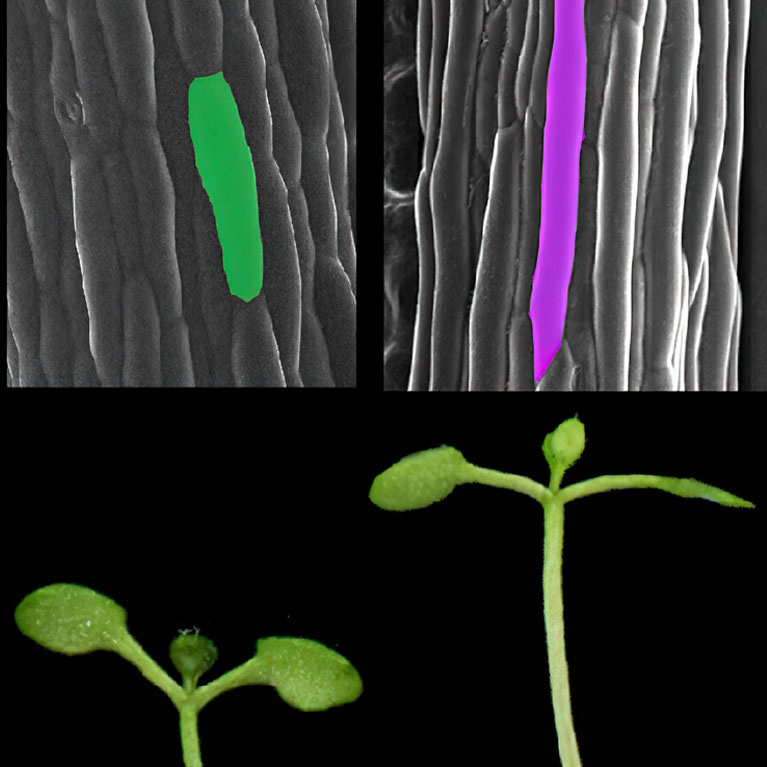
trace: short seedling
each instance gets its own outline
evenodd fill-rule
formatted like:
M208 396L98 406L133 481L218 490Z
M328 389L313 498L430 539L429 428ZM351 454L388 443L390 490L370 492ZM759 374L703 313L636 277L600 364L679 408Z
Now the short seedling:
M353 701L361 694L362 684L358 672L343 656L315 641L289 637L271 637L258 640L254 657L210 683L198 688L198 678L212 666L217 657L217 650L210 640L196 633L183 632L170 643L170 659L182 678L181 687L148 655L128 631L125 610L106 596L80 585L60 583L41 588L27 595L16 608L15 619L20 631L46 648L69 655L88 653L97 650L111 650L133 663L146 678L166 693L179 711L183 756L186 767L202 767L197 724L198 712L209 702L223 692L245 685L270 684L289 705L304 711L319 711Z
M406 457L376 477L370 491L370 499L381 508L401 511L423 508L448 496L457 484L477 483L514 490L533 498L542 505L544 513L543 599L551 690L561 763L565 767L579 767L581 763L572 718L568 672L565 650L562 587L562 554L564 527L564 507L567 502L605 491L630 488L655 488L682 497L706 499L727 506L753 508L753 504L722 490L695 480L649 475L632 475L602 476L560 488L563 474L582 454L585 444L585 427L576 417L564 422L544 439L543 451L551 472L548 488L526 477L478 467L469 463L458 450L446 446L416 453Z

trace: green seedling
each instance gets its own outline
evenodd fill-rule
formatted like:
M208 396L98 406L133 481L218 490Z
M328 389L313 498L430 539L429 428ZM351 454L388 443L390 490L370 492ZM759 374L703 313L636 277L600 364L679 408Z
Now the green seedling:
M731 507L754 508L753 504L723 490L695 480L649 475L605 475L560 488L564 472L578 460L586 446L584 425L575 417L564 422L544 439L543 452L550 469L550 482L548 488L526 477L478 467L468 462L458 450L445 446L413 454L399 461L374 479L369 498L382 509L402 511L423 508L443 499L459 484L476 483L514 490L535 499L544 509L543 601L551 691L561 764L565 767L580 767L581 763L572 718L568 671L565 649L562 586L562 557L565 504L583 497L612 490L634 488L653 488L686 498L700 498Z
M80 585L60 583L41 588L27 595L16 608L15 620L21 632L48 649L68 655L77 655L99 650L111 650L133 663L146 678L166 693L179 711L183 756L186 767L202 767L197 722L200 710L221 693L245 685L272 685L287 704L304 711L319 711L354 701L362 692L361 678L351 663L338 653L313 640L288 637L269 637L258 640L254 657L210 683L198 688L198 678L216 662L218 653L212 642L200 634L184 632L170 643L170 659L183 680L180 687L143 649L128 631L125 610L106 596Z

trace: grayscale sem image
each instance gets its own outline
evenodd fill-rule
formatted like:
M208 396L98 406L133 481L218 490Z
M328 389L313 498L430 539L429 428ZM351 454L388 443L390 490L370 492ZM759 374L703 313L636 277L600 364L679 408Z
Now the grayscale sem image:
M561 321L550 356L537 347L536 323L551 322L548 302L535 300L536 280L548 279L541 262L546 163L554 161L547 142L556 95L552 83L577 79L578 58L554 71L556 40L574 31L554 23L564 7L553 0L388 0L384 10L384 386L386 390L587 391L666 391L767 389L764 305L766 294L764 256L746 230L760 211L750 209L748 181L761 189L758 167L750 177L748 146L750 90L747 64L756 34L751 28L764 9L742 0L579 0L585 86L575 152L573 235L569 259L561 268ZM556 209L548 209L550 227L564 226ZM567 180L555 167L548 179Z
M8 129L7 136L7 385L14 387L286 387L352 387L356 381L356 248L355 241L356 1L347 0L7 0ZM242 152L229 151L224 127L240 138ZM237 268L250 272L248 289L237 289ZM216 120L214 109L227 110L233 125ZM199 83L211 99L193 96L192 85Z

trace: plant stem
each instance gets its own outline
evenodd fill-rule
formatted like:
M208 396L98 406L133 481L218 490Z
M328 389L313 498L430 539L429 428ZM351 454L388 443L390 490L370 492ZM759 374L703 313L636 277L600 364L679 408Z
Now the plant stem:
M184 697L184 692L181 686L176 683L153 658L151 658L133 636L129 635L114 645L114 651L136 666L144 677L163 691L178 706Z
M549 488L552 493L556 493L559 491L565 468L558 464L551 468L550 483Z
M517 491L534 499L542 504L552 496L549 489L537 482L527 477L480 467L468 463L463 471L460 482L465 483L477 483Z
M188 699L178 705L180 717L180 729L184 762L186 767L202 767L202 763L200 750L197 721L199 708L196 701L192 699Z
M581 763L573 724L567 663L565 649L562 585L562 554L564 530L564 505L556 494L544 502L544 556L543 579L544 612L550 680L560 757L563 767L580 767Z

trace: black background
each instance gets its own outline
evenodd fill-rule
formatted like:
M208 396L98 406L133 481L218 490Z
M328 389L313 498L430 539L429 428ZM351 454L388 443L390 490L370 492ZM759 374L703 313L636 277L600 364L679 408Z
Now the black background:
M19 494L7 513L5 631L10 733L33 765L69 760L80 765L181 764L175 710L169 701L124 660L107 652L69 658L44 650L15 631L12 608L29 590L56 581L83 583L114 598L127 609L131 632L168 671L167 645L179 630L196 626L217 643L220 658L209 679L250 658L257 637L284 634L317 638L351 659L364 678L365 690L358 702L324 713L292 711L268 687L229 691L200 714L202 754L207 765L300 763L319 758L339 765L440 763L443 759L557 765L556 741L549 696L541 604L542 513L532 500L500 489L464 485L432 509L409 513L381 512L366 497L373 476L410 451L447 443L477 464L548 480L540 445L545 434L576 411L586 425L587 449L564 483L604 473L653 473L696 477L761 503L756 511L737 510L649 491L622 491L576 501L567 507L564 558L565 617L576 727L585 764L749 764L761 739L753 691L765 684L762 645L764 506L761 395L392 394L376 398L361 392L248 393L124 396L120 415L101 392L60 398L57 411L28 408L27 424L45 415L40 427L16 430L9 482Z

